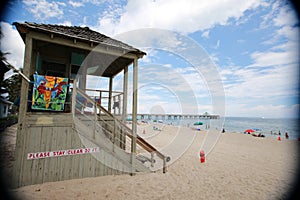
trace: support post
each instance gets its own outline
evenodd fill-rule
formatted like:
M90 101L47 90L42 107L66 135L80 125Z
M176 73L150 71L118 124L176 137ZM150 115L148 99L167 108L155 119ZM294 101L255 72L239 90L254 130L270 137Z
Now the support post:
M71 99L72 104L71 102L72 107L72 111L73 117L75 116L76 112L76 97L77 93L76 95L77 91L77 79L74 79L73 83L72 96L72 101Z
M26 129L24 124L23 124L25 120L27 111L28 99L29 84L28 80L22 79L20 97L20 103L18 121L18 125L16 142L15 155L15 161L13 167L12 180L8 180L8 184L13 188L17 188L21 185L23 181L23 177L22 173L24 173L23 170L24 165L23 162L23 152L25 147L22 145L24 142L25 137L26 139ZM25 77L29 77L32 58L33 41L30 33L28 33L27 35L26 33L25 44L25 49L23 69L23 73Z
M137 131L137 107L138 85L138 67L137 58L135 58L133 64L133 90L132 109L132 131L133 135L131 143L132 163L132 175L135 174L135 167L136 153L136 149Z
M127 121L126 120L127 114L127 104L128 88L128 67L127 65L124 69L123 87L123 96L122 117L123 122Z
M87 66L86 62L84 62L81 67L81 75L78 77L80 77L78 81L79 82L78 87L79 88L83 90L85 92L86 92L86 88L87 74Z
M108 102L108 112L111 113L111 109L112 99L112 91L113 81L113 77L110 77L109 80L109 95L108 99L109 97Z
M19 117L18 122L19 126L22 126L23 121L24 121L27 110L28 95L29 87L29 83L27 80L23 79L22 80L20 98ZM25 46L25 53L23 69L23 73L25 77L29 77L30 75L30 69L32 57L32 39L29 34L26 35Z

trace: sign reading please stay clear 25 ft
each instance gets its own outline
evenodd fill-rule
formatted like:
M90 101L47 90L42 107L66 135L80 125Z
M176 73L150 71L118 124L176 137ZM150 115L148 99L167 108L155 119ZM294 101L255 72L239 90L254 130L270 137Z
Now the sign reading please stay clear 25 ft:
M92 148L87 148L69 149L65 150L49 151L41 152L29 153L27 154L27 158L28 160L37 159L53 157L67 156L74 155L86 154L99 152L99 147L94 147Z

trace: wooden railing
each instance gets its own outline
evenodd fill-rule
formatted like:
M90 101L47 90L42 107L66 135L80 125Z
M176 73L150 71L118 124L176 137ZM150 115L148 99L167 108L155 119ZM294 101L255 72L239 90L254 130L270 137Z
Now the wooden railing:
M119 120L111 113L107 111L104 107L99 104L82 90L74 87L73 92L73 111L74 115L77 112L85 113L88 120L92 123L94 128L101 126L104 131L105 129L105 134L111 141L113 143L120 148L129 153L137 153L131 151L133 147L130 145L135 136L136 135L136 142L139 147L145 151L151 154L151 158L150 160L153 160L153 155L156 154L163 162L163 174L167 171L166 163L171 159L163 154L141 137L136 134L133 134L132 130L126 124ZM152 161L151 162L151 166L153 166ZM90 107L87 107L89 103ZM96 133L95 129L93 132Z
M112 91L110 96L108 90L102 90L88 89L84 89L85 93L89 95L88 96L96 101L98 105L102 106L103 107L107 110L113 110L113 114L116 115L122 115L123 101L123 92L117 91Z

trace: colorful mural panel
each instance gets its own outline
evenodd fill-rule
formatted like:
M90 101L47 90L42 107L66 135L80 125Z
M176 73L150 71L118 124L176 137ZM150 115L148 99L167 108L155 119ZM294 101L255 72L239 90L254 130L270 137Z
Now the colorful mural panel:
M67 93L68 82L68 78L55 77L51 76L46 76L38 75L34 74L34 82L32 100L32 109L40 110L57 111L63 111Z

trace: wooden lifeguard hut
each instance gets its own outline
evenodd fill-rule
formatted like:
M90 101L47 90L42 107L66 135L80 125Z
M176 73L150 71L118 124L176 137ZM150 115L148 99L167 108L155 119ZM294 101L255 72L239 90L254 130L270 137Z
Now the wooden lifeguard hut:
M84 27L29 23L15 23L16 27L25 44L25 51L23 73L27 78L23 79L22 83L17 136L12 182L12 187L16 187L47 182L97 176L128 173L133 174L152 170L155 156L160 159L154 163L163 165L163 172L166 172L166 157L143 139L137 135L137 97L138 59L143 57L146 53L129 45ZM126 125L128 89L128 69L133 66L132 119L132 127ZM108 90L97 89L97 85L93 85L92 89L87 87L87 80L89 76L99 77L108 79ZM123 72L123 91L113 91L113 81L115 76ZM140 152L145 152L149 154L148 164L136 154L138 148Z

